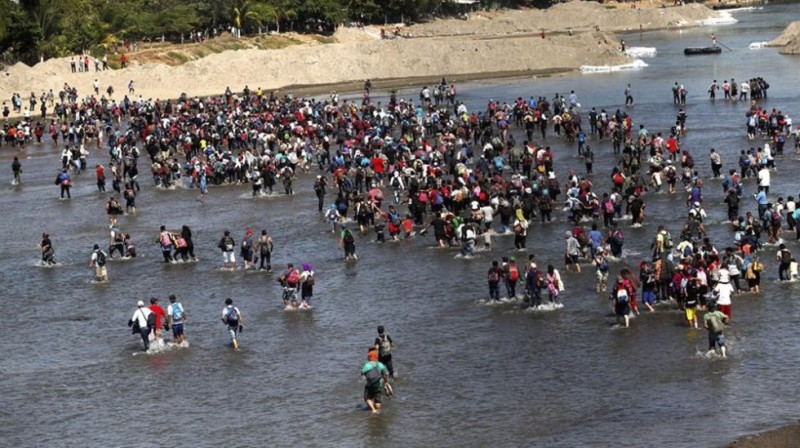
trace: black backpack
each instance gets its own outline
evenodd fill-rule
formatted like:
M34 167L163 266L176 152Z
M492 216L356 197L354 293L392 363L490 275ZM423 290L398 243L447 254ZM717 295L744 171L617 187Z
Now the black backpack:
M107 260L106 258L106 254L101 250L97 250L96 253L96 259L97 265L101 267L106 265Z
M345 229L343 237L343 239L346 244L351 244L355 242L354 237L352 233L349 229Z

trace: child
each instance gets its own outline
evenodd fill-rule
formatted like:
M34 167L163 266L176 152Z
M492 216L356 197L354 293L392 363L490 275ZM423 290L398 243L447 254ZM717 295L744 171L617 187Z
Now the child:
M131 236L129 233L125 235L124 241L125 253L124 257L131 258L136 257L136 250Z
M699 291L697 278L691 278L687 283L685 289L685 300L684 304L686 320L690 328L698 329L698 322L696 314L696 310L698 303Z

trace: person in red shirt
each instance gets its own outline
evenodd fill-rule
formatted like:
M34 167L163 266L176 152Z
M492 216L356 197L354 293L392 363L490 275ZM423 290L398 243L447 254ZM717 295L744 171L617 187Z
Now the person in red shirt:
M150 305L149 310L155 314L155 326L153 329L153 336L156 340L161 339L162 329L162 325L166 322L167 316L166 312L158 303L158 299L152 296L150 300Z
M100 164L96 164L96 177L98 189L101 193L106 191L106 184L104 167Z

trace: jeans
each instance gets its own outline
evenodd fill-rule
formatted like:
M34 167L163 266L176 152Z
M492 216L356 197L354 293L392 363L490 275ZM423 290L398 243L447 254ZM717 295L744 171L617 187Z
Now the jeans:
M462 242L462 244L461 255L464 256L468 255L473 256L475 252L475 241L473 240L467 240L469 241Z
M149 342L150 328L146 326L144 327L140 327L140 335L142 339L144 345L144 349L145 351L149 350Z
M494 300L498 300L500 299L499 292L499 282L495 281L490 281L488 282L489 288L490 299Z

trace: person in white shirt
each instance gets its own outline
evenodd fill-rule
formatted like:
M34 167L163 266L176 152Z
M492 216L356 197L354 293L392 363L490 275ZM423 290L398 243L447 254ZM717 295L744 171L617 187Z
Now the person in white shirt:
M771 181L771 175L766 165L763 165L757 174L758 178L758 183L759 187L762 187L765 193L768 194Z
M148 324L148 318L152 311L144 305L143 301L138 301L137 305L137 309L133 314L128 323L128 327L132 327L132 333L141 335L144 346L144 350L145 352L149 350L149 335L151 330Z
M230 297L225 300L225 307L222 311L221 320L227 327L231 340L231 346L238 351L239 346L238 339L238 335L243 329L243 325L244 321L243 316L239 309L233 305L233 301Z

